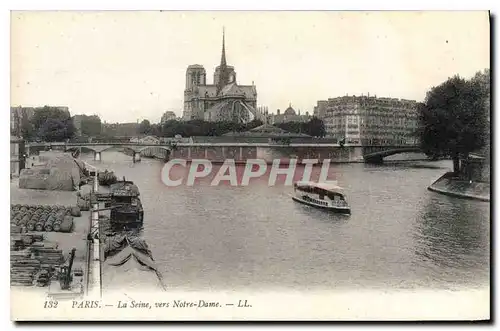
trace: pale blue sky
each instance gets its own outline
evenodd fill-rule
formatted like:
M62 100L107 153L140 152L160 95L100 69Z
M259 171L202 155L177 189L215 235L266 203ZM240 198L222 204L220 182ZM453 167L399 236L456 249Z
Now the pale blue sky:
M97 114L109 122L134 122L145 118L157 123L164 111L171 110L182 115L186 67L190 64L204 65L211 83L214 69L220 61L222 25L226 30L226 51L228 64L235 66L239 84L257 84L258 105L268 106L271 112L286 108L290 101L295 109L312 112L317 100L349 94L364 94L422 100L427 90L455 74L470 77L477 71L489 67L489 25L487 12L209 12L19 12L12 15L11 36L11 104L30 106L50 104L69 106L71 113Z

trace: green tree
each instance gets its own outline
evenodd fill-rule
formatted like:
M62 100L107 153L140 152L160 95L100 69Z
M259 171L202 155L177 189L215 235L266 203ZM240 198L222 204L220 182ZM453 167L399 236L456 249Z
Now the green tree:
M72 137L74 133L74 126L71 130L72 125L68 125L67 121L62 121L58 119L49 118L44 122L43 126L39 129L38 136L45 141L52 142L58 142L63 141Z
M149 120L145 119L140 123L139 128L139 132L140 134L144 134L146 135L150 134L151 130L151 124Z
M326 134L325 126L322 120L316 117L314 117L307 122L288 122L277 124L278 127L286 131L293 133L300 133L309 135L315 137L324 137Z
M94 137L99 136L102 132L102 125L100 117L96 115L90 116L84 115L80 115L82 116L81 121L81 134L84 136Z
M456 75L438 86L434 87L428 92L424 103L420 105L420 140L422 148L428 156L450 156L453 160L454 173L458 173L460 169L460 157L467 158L469 153L483 147L486 141L487 129L487 117L489 113L486 106L485 100L489 98L488 93L483 87L478 79L466 80Z
M32 121L34 131L39 138L49 141L65 140L73 137L75 132L75 128L69 112L56 107L45 106L41 109L35 111Z
M305 131L304 133L306 133L311 136L316 137L324 137L326 134L324 123L322 120L316 117L313 117L309 122L305 123L304 127Z

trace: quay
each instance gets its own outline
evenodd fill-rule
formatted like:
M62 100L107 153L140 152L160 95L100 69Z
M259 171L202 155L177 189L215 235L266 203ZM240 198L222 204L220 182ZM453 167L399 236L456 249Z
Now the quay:
M101 298L101 272L102 246L100 242L98 205L94 203L88 211L78 209L76 191L29 189L20 188L20 178L11 178L10 187L11 207L11 285L24 287L27 291L43 291L47 297L58 299L73 299L84 296L95 298ZM78 215L71 216L71 225L67 232L43 229L30 230L26 228L26 223L15 225L16 221L13 217L12 207L17 205L25 209L32 205L32 211L36 208L50 210L60 208L76 208ZM82 186L82 190L93 194L99 190L96 168L93 169L92 186L86 185ZM45 282L36 281L43 275ZM86 167L93 168L87 163Z
M76 276L76 271L68 289L62 289L59 283L58 279L51 279L49 287L41 287L40 290L45 290L45 296L59 298L72 298L84 295L96 284L95 281L91 281L90 276L95 275L89 267L90 262L93 258L92 245L88 238L91 230L90 225L91 211L81 211L81 215L73 217L73 223L71 232L58 232L36 231L21 232L18 236L38 236L44 238L40 244L42 250L50 249L42 247L48 247L59 254L60 257L67 261L69 257L71 250L75 249L73 264L72 266L74 271L81 270L82 276ZM11 205L17 205L58 206L76 206L76 198L74 192L58 191L48 191L25 189L19 189L19 178L14 178L10 184ZM53 262L41 262L44 263L49 263L51 268L60 268L59 260L53 260ZM21 254L25 249L21 251L13 251L11 247L11 254ZM12 230L11 224L11 238L16 235ZM13 261L11 257L11 278L12 276L12 265ZM36 287L31 287L27 287L35 290ZM29 246L28 251L32 250Z
M87 291L86 294L91 298L102 298L102 280L101 282L102 274L101 261L103 257L103 253L101 247L101 239L99 221L99 203L96 198L95 202L96 203L91 203L91 215L89 231L90 236L89 237L88 256L91 256L88 262L87 270L88 278L89 280L86 287ZM87 168L91 169L90 173L93 175L92 186L90 200L92 202L92 195L99 193L98 171L96 168L86 163Z

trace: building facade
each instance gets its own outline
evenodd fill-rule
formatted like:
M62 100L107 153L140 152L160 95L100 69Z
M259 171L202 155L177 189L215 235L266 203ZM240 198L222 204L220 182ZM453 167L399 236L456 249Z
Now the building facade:
M311 117L307 111L306 113L301 115L300 109L297 113L294 109L293 109L291 104L289 104L289 106L282 114L279 108L277 111L277 114L273 114L271 118L271 124L279 124L289 122L308 122L311 118Z
M416 145L418 141L417 133L418 119L417 102L412 100L389 98L381 98L366 96L344 96L318 102L315 111L324 122L327 135L339 140L345 138L346 143L367 146L389 145L393 146Z
M183 120L227 121L245 123L262 116L257 111L257 93L255 85L238 85L236 77L236 73L233 66L229 66L226 62L225 45L225 36L223 32L222 51L220 65L215 68L213 84L207 84L207 77L206 72L203 66L197 64L188 66L186 73L186 81L184 95L184 103Z
M11 134L17 136L21 136L23 122L29 122L34 117L34 113L37 108L33 107L26 107L19 106L15 107L10 107L10 124Z
M19 175L21 170L25 168L25 143L23 139L15 136L11 136L10 141L10 174L15 176Z
M322 119L324 118L326 114L326 110L328 105L328 101L326 100L321 100L319 101L318 101L316 106L314 107L313 114L316 117Z

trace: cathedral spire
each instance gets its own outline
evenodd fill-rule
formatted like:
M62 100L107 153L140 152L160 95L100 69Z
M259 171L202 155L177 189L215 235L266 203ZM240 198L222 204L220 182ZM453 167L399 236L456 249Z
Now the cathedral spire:
M217 95L219 95L226 84L228 84L229 79L229 75L227 67L225 51L225 30L223 26L222 50L220 67L219 65L219 80L217 86Z
M221 67L227 65L226 61L225 48L225 28L223 27L222 49L221 60L221 64L220 62Z

